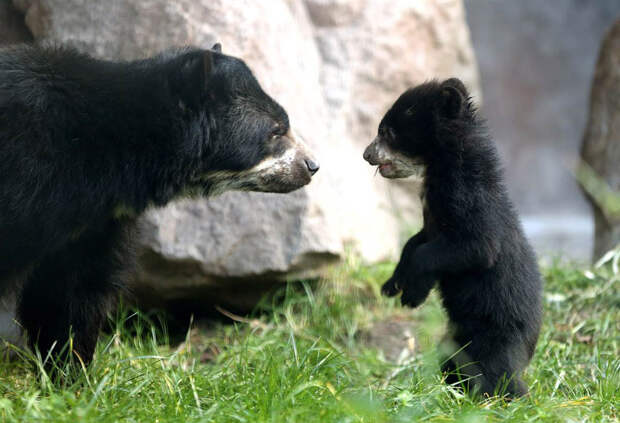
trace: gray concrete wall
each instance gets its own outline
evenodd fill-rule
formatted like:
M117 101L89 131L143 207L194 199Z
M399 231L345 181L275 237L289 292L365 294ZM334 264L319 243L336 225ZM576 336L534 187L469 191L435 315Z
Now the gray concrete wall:
M620 0L465 0L467 17L480 69L484 102L482 110L499 145L506 167L509 189L539 252L562 251L575 258L588 259L592 244L592 219L590 210L573 178L571 166L577 157L587 117L590 86L599 46L605 32L620 14Z

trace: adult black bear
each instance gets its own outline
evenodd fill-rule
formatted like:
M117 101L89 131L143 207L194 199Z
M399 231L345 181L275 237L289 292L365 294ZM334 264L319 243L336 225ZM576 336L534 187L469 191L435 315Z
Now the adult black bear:
M431 82L420 85L403 93L382 119L377 136L364 153L364 158L372 165L378 165L381 175L388 178L401 178L417 173L424 175L423 194L423 229L408 241L392 277L383 285L382 292L391 297L402 291L401 302L415 308L425 300L433 286L438 282L443 304L451 321L450 342L452 347L443 367L449 383L460 381L481 394L492 394L499 389L514 397L527 394L527 388L521 379L521 373L531 359L537 340L541 322L541 280L534 254L525 237L518 218L505 190L496 149L470 101L469 94L459 79L449 79L442 83Z
M239 59L222 54L218 44L212 50L186 49L165 53L150 59L131 62L100 61L68 48L23 46L0 50L0 289L18 289L18 319L29 335L29 343L45 353L56 343L53 354L65 344L71 329L74 336L74 349L86 363L91 360L107 305L123 285L123 272L131 250L128 246L136 218L149 206L160 206L189 191L209 196L229 189L286 193L308 184L319 167L302 144L292 135L286 111L263 91L247 66Z

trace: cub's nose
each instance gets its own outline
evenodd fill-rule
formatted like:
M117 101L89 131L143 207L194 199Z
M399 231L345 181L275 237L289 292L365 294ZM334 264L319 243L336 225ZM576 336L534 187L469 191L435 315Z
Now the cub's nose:
M376 143L376 139L368 145L363 154L363 158L371 165L376 165Z
M370 156L371 154L369 150L370 150L370 147L367 147L364 152L363 155L363 159L367 161L369 161L370 160Z
M313 176L317 171L318 171L320 167L319 163L316 162L311 159L305 159L305 162L308 169Z

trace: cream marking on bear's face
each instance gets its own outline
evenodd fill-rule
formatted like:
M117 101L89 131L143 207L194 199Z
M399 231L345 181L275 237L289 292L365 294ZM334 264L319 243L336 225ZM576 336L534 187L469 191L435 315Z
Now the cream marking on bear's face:
M242 190L243 182L247 181L246 174L247 171L238 172L226 171L216 171L214 172L210 172L201 177L201 181L205 181L209 183L208 197L216 196L228 191L237 191Z
M252 168L239 172L220 171L207 173L200 179L210 182L209 196L220 194L227 191L238 190L272 192L282 192L278 186L278 180L282 186L291 186L300 187L310 182L310 175L305 160L313 160L308 148L298 135L291 129L283 137L288 138L290 145L280 157L267 157Z
M312 159L309 149L298 134L291 128L284 136L290 140L290 147L286 150L284 154L279 157L269 157L262 161L250 170L250 173L260 173L266 171L269 173L278 173L284 171L291 170L295 165L297 160L303 161L304 156L305 158Z
M252 168L247 171L250 173L257 173L268 172L275 173L279 171L289 169L292 167L295 160L297 156L297 150L294 146L290 146L280 157L269 157L265 159Z

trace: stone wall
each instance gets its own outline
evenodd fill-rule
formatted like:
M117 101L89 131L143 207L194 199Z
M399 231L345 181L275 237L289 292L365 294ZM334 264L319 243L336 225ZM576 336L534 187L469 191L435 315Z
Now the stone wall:
M508 189L524 221L525 229L539 254L565 257L581 261L589 261L592 248L593 228L590 210L575 179L574 170L588 113L588 95L600 43L605 33L620 14L620 0L555 0L551 1L529 0L465 0L466 14L481 75L481 88L484 94L483 113L504 159Z

